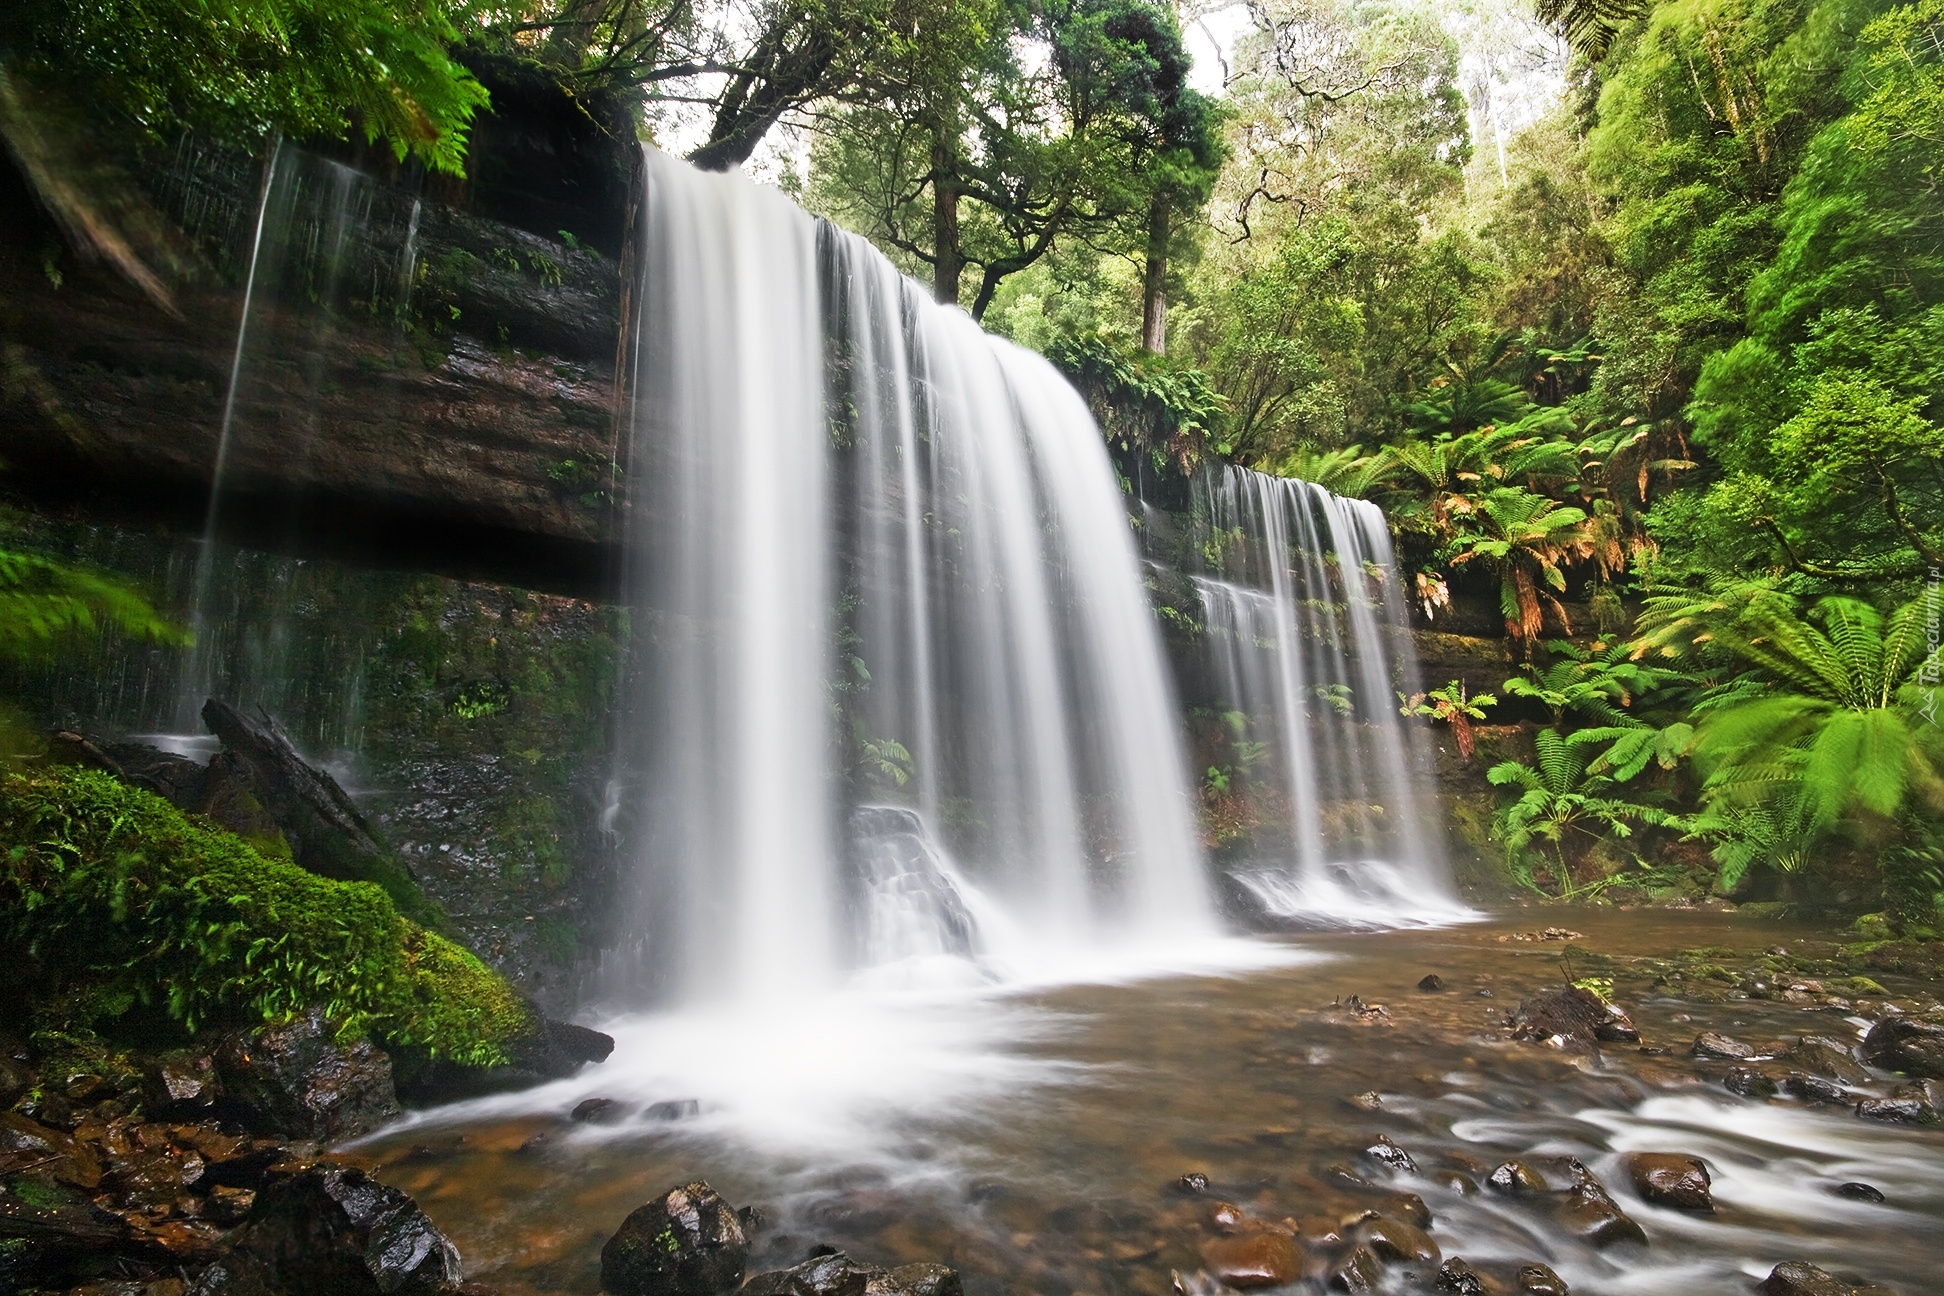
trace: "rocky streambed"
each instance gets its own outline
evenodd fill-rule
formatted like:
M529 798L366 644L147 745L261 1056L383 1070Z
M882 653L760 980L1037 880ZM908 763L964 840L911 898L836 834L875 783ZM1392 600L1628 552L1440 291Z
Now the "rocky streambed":
M1944 1008L1936 1001L1932 946L1888 943L1715 912L1531 910L1447 930L1321 934L1239 943L1167 975L1106 968L1076 984L880 988L770 1012L614 1019L614 1058L550 1085L394 1118L363 1140L263 1138L214 1108L196 1114L195 1075L14 1076L0 1230L43 1247L21 1223L30 1207L114 1236L121 1269L91 1276L89 1292L456 1290L632 1296L952 1296L955 1291L1209 1296L1248 1290L1497 1293L1765 1292L1772 1296L1925 1291L1944 1212Z

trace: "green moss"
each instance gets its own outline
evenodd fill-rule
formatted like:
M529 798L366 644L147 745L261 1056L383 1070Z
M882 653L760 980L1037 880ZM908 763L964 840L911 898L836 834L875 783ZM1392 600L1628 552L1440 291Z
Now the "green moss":
M160 1010L190 1032L206 1023L272 1020L319 1006L347 1029L468 1065L504 1063L510 1043L533 1030L533 1015L510 985L453 943L408 921L378 885L320 878L288 862L267 857L236 836L180 813L161 799L95 770L56 769L0 781L0 943L28 950L47 972L38 1014L75 1027L118 1016L137 1003Z

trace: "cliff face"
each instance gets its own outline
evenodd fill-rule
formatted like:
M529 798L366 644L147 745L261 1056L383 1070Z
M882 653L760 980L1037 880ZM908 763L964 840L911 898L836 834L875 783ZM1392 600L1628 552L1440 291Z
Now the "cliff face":
M545 87L525 86L527 119L497 119L482 131L478 182L461 186L398 174L379 179L330 158L285 147L271 163L188 147L165 161L130 159L121 176L117 208L135 207L170 239L166 289L175 311L106 269L77 259L21 169L0 163L0 215L14 234L0 251L0 449L15 488L46 500L92 499L120 511L200 519L221 454L224 486L217 519L229 535L281 546L409 556L429 566L573 590L597 586L616 527L614 365L621 307L621 237L628 180L580 187L543 202L533 191L546 156L577 165L604 149L604 176L633 158L633 142L548 119Z

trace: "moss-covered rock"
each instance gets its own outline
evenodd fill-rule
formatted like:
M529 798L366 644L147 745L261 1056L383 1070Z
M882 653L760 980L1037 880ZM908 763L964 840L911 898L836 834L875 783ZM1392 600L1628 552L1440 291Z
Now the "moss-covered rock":
M320 1007L347 1037L368 1035L385 1046L467 1067L504 1066L515 1043L545 1028L532 1008L506 981L456 944L407 920L376 884L328 880L264 855L236 836L179 812L162 799L95 770L60 768L0 780L0 941L34 970L23 997L37 1027L111 1029L121 1019L172 1022L186 1034L205 1026L274 1021Z

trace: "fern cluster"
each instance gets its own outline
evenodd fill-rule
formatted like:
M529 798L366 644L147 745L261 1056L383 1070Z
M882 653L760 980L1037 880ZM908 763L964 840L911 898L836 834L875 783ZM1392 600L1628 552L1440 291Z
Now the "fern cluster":
M331 881L257 852L240 838L180 813L161 799L95 770L53 769L0 781L0 947L25 952L41 967L49 1003L88 1004L99 1021L141 1006L164 1014L190 1033L204 1026L274 1020L318 1006L348 1032L468 1066L502 1065L512 1042L536 1028L531 1011L508 983L462 948L400 916L391 899L374 884Z

